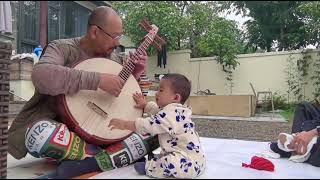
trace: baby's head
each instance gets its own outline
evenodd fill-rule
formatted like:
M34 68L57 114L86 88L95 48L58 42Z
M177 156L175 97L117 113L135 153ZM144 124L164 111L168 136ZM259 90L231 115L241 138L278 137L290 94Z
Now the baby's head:
M188 98L190 94L191 88L191 84L189 80L183 75L174 73L170 74L167 74L161 78L160 82L160 86L158 91L156 94L156 101L159 107L161 108L171 103L179 103L184 104Z

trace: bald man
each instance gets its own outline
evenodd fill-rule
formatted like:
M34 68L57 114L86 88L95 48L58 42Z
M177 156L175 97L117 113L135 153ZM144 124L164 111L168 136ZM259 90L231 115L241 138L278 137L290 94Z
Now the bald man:
M82 71L70 68L83 60L96 57L102 57L115 60L118 60L112 51L119 45L119 41L123 34L123 28L122 21L118 14L110 7L102 6L95 9L90 16L88 22L87 32L83 37L55 40L49 43L43 52L38 63L34 67L32 74L32 81L35 87L35 92L33 96L26 104L12 124L9 130L9 145L8 150L11 155L17 159L20 159L26 156L27 152L36 157L46 157L56 159L60 164L55 175L56 178L67 178L95 171L105 171L124 166L138 160L151 151L159 147L157 137L143 137L137 133L122 141L107 147L100 147L87 143L75 133L69 130L67 126L61 122L56 108L61 105L57 104L56 96L60 94L72 94L76 93L80 90L96 90L99 88L117 97L120 93L124 83L122 79L116 75L105 73ZM135 62L136 67L133 72L133 76L138 80L146 65L147 55L144 51L139 57L139 61ZM138 142L142 148L143 152L138 154L128 147L133 147Z

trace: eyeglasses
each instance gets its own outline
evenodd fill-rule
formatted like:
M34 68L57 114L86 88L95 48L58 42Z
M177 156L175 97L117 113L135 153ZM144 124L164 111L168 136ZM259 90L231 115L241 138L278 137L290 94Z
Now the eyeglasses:
M115 40L120 40L124 35L125 34L118 35L114 37L112 36L108 33L103 30L100 26L96 25L94 26L96 26L103 32L110 37Z

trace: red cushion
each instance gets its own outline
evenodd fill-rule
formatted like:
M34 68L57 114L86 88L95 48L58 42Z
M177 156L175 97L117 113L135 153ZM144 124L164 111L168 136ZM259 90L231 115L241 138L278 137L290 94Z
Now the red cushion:
M269 160L262 157L254 156L253 156L251 160L251 164L247 165L249 164L242 163L242 167L248 167L259 170L274 171L274 164L270 161Z

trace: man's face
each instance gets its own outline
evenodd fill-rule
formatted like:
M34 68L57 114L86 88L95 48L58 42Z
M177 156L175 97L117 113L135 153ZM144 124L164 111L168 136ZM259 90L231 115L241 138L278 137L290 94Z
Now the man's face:
M96 53L101 55L104 56L109 56L113 51L120 43L121 42L119 42L123 34L123 30L122 23L121 19L118 17L114 17L114 18L108 21L108 25L107 26L103 26L95 25L96 31L94 40Z

